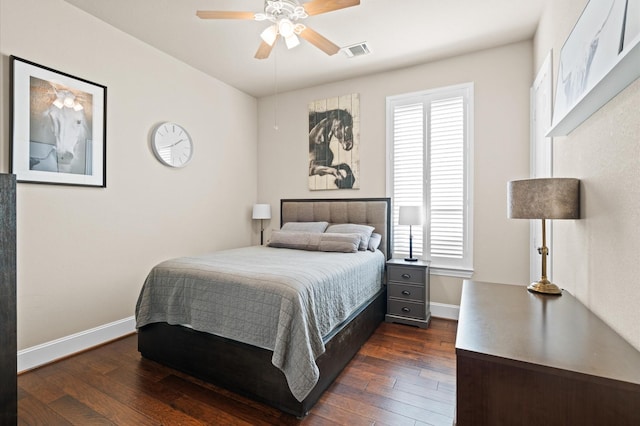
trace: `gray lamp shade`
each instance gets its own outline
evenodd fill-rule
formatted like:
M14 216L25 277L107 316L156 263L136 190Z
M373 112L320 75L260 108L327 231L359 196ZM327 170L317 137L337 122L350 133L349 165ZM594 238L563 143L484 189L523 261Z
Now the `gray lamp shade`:
M270 219L271 217L271 208L269 204L256 204L253 206L252 219Z
M535 179L516 180L508 182L507 192L508 202L508 217L524 219L580 219L580 180L573 178L539 178Z

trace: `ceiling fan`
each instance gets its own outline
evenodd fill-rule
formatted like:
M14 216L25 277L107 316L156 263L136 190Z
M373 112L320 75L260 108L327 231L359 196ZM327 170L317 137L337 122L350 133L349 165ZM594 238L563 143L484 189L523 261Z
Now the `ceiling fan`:
M265 21L273 23L261 33L262 41L255 55L256 59L264 59L269 56L274 45L279 37L284 38L287 48L291 49L299 44L298 35L329 55L333 55L339 51L340 47L310 28L299 22L308 17L361 4L359 0L312 0L301 4L300 0L279 0L275 1L265 0L264 13L224 11L197 11L196 15L202 19L235 19Z

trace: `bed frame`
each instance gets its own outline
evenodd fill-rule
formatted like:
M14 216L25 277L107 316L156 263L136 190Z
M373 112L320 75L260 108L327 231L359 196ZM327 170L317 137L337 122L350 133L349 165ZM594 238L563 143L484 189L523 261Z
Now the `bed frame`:
M386 288L383 289L344 322L325 339L325 352L315 360L320 370L320 380L303 401L298 401L291 393L283 373L271 363L272 351L184 327L159 323L150 324L138 329L138 349L144 357L253 399L270 405L300 418L305 416L325 391L384 319L386 307ZM391 203L389 198L362 198L358 199L281 199L281 224L290 222L326 221L330 223L356 223L374 226L376 232L382 235L380 249L390 258L390 234Z

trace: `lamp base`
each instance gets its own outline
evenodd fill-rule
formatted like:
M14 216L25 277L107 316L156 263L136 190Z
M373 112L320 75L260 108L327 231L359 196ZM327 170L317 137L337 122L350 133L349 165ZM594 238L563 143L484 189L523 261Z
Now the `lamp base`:
M419 260L417 258L407 257L409 258L405 258L404 260L410 262L414 262Z
M526 288L531 292L547 294L558 295L562 295L562 290L556 285L552 283L546 279L541 279L540 281L532 283Z

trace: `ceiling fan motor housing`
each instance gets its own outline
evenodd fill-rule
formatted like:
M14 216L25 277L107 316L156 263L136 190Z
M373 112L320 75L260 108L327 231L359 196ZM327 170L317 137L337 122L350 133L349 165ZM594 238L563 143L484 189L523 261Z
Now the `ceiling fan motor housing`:
M263 20L265 19L275 23L283 18L287 18L291 21L294 22L298 20L307 18L308 16L303 6L296 0L279 0L275 1L269 0L265 1L264 13L256 13L256 20Z

